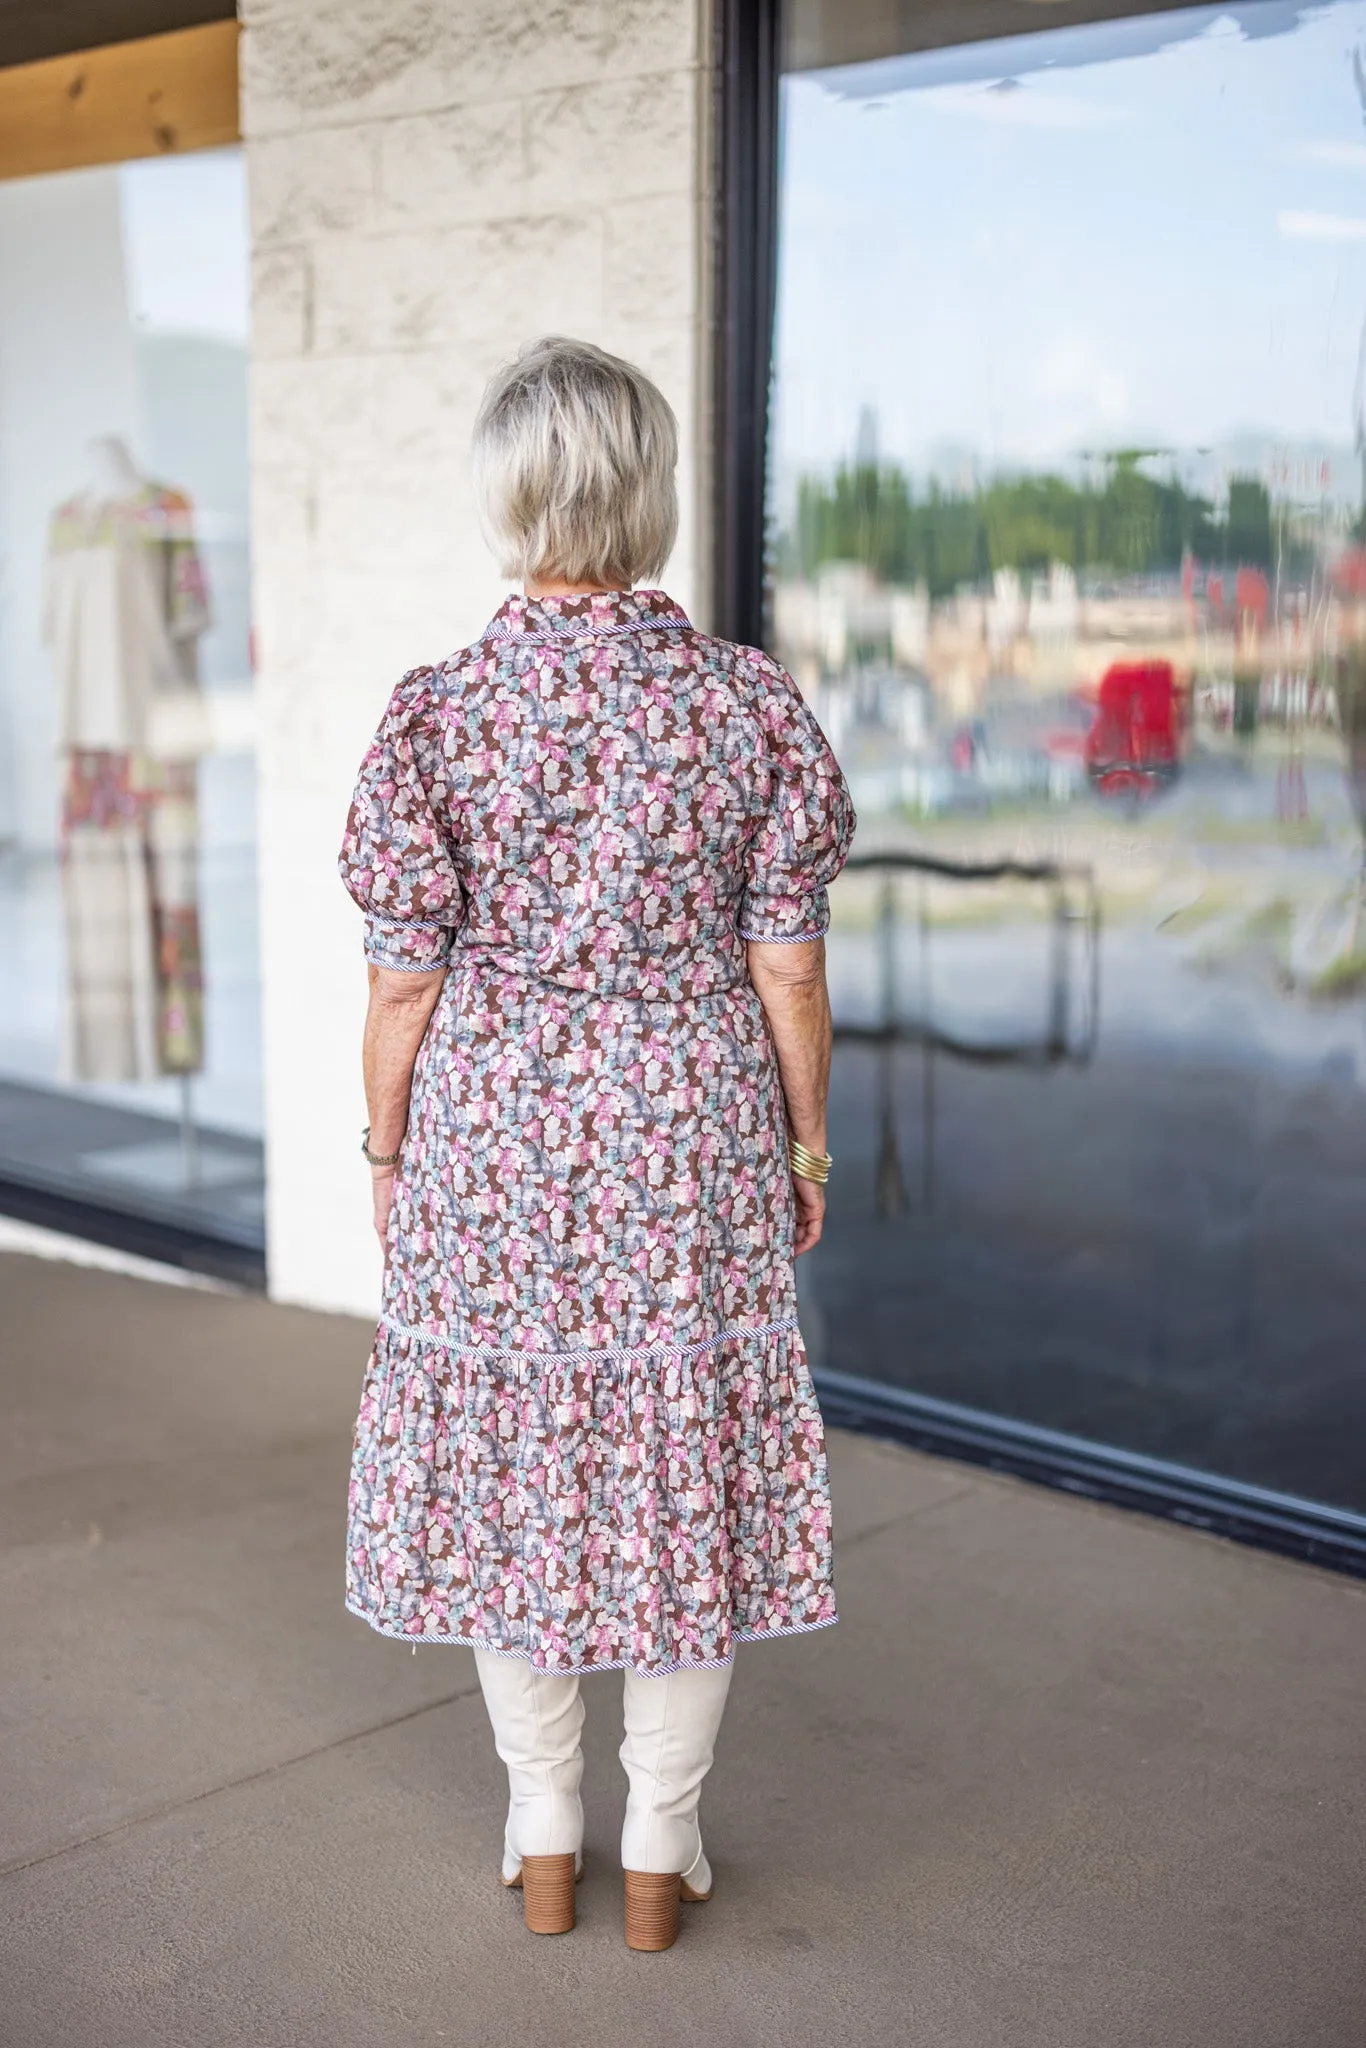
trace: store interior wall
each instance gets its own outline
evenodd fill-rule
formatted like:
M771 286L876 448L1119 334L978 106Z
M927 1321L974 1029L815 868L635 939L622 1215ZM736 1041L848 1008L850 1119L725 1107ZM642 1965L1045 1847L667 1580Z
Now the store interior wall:
M41 584L54 479L65 479L64 490L77 489L84 475L86 443L96 434L121 433L135 446L143 439L140 382L127 303L118 169L104 168L0 184L0 838L15 839L26 852L51 852L57 829L56 707L41 630Z
M666 586L705 622L700 539L709 178L710 22L703 0L645 0L633 7L454 9L437 0L406 6L402 38L363 0L246 0L242 116L251 194L253 249L253 553L259 696L262 921L270 1285L278 1299L367 1313L377 1303L379 1268L358 1144L364 1113L358 1049L366 994L359 916L336 878L336 856L356 767L399 676L476 638L507 589L479 536L470 493L468 440L486 377L524 342L553 331L590 338L641 363L659 382L680 416L682 525Z

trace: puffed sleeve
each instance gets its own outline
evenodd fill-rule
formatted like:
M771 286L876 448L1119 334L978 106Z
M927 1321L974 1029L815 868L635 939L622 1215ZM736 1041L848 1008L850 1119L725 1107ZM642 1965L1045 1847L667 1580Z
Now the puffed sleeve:
M774 943L793 943L822 936L829 924L828 885L839 873L848 855L856 820L846 782L823 733L793 680L777 664L766 663L759 712L765 738L757 792L763 800L759 821L748 846L738 925L741 938Z
M397 687L378 731L362 763L338 862L344 885L365 914L365 956L377 966L419 972L444 966L467 909L456 860L455 827L438 723L434 717L433 670L411 671Z

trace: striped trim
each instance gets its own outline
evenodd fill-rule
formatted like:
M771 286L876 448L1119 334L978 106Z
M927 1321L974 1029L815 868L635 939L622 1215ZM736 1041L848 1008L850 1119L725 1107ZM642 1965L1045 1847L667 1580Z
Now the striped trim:
M370 922L376 929L392 931L441 931L451 928L439 921L422 921L387 918L371 911L366 913Z
M824 937L828 928L822 928L814 931L778 936L739 929L738 935L742 940L770 944L790 944L803 943Z
M591 621L565 621L561 626L547 625L534 631L513 631L499 621L491 622L483 637L505 643L536 644L555 639L595 639L605 637L628 637L644 632L670 631L674 632L693 631L688 619L650 615L629 623L596 624Z
M415 960L403 957L393 958L383 953L366 949L364 957L371 963L394 971L417 973L426 973L448 969L451 963L448 954L429 961Z
M451 1634L415 1634L404 1631L368 1613L348 1595L345 1603L347 1611L383 1636L414 1647L427 1646L476 1648L492 1656L532 1663L530 1652L495 1648L475 1638ZM734 1662L733 1655L709 1660L679 1660L665 1665L641 1666L626 1658L587 1662L562 1668L534 1667L546 1676L575 1677L599 1671L632 1670L642 1677L664 1677L688 1670L712 1670L726 1668ZM790 1624L761 1629L740 1629L731 1631L733 1642L757 1642L815 1632L836 1625L837 1615L816 1621Z
M388 1315L381 1315L378 1326L395 1335L443 1348L451 1354L552 1364L611 1362L623 1363L633 1359L693 1356L735 1338L750 1338L797 1330L799 1326L796 1316L758 1326L732 1326L708 1338L686 1345L663 1345L551 1351L528 1346L510 1348L456 1342L436 1333L403 1323Z

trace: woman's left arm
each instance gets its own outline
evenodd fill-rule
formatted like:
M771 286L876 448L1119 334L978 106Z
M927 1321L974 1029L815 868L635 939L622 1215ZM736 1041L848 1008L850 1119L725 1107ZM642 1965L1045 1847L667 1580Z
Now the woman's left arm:
M417 1056L445 979L446 966L425 973L390 969L369 964L369 999L363 1042L364 1085L370 1122L369 1152L383 1156L398 1154L407 1130L412 1080ZM382 1247L385 1243L393 1195L395 1166L372 1167L374 1225Z

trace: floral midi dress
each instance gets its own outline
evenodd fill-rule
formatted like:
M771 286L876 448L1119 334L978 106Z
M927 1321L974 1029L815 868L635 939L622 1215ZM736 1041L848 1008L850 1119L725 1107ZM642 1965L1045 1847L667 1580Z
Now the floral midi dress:
M797 1322L784 1106L772 1042L746 966L745 939L798 943L826 930L826 885L844 863L854 823L847 789L823 735L791 679L764 654L702 635L661 591L506 601L478 644L402 678L362 766L340 857L345 884L365 912L368 959L400 972L448 969L416 1066L388 1236L382 1316L363 1386L350 1487L347 1606L383 1633L406 1641L469 1643L559 1673L628 1666L645 1674L728 1662L736 1641L820 1628L834 1621L830 1510L821 1419Z

